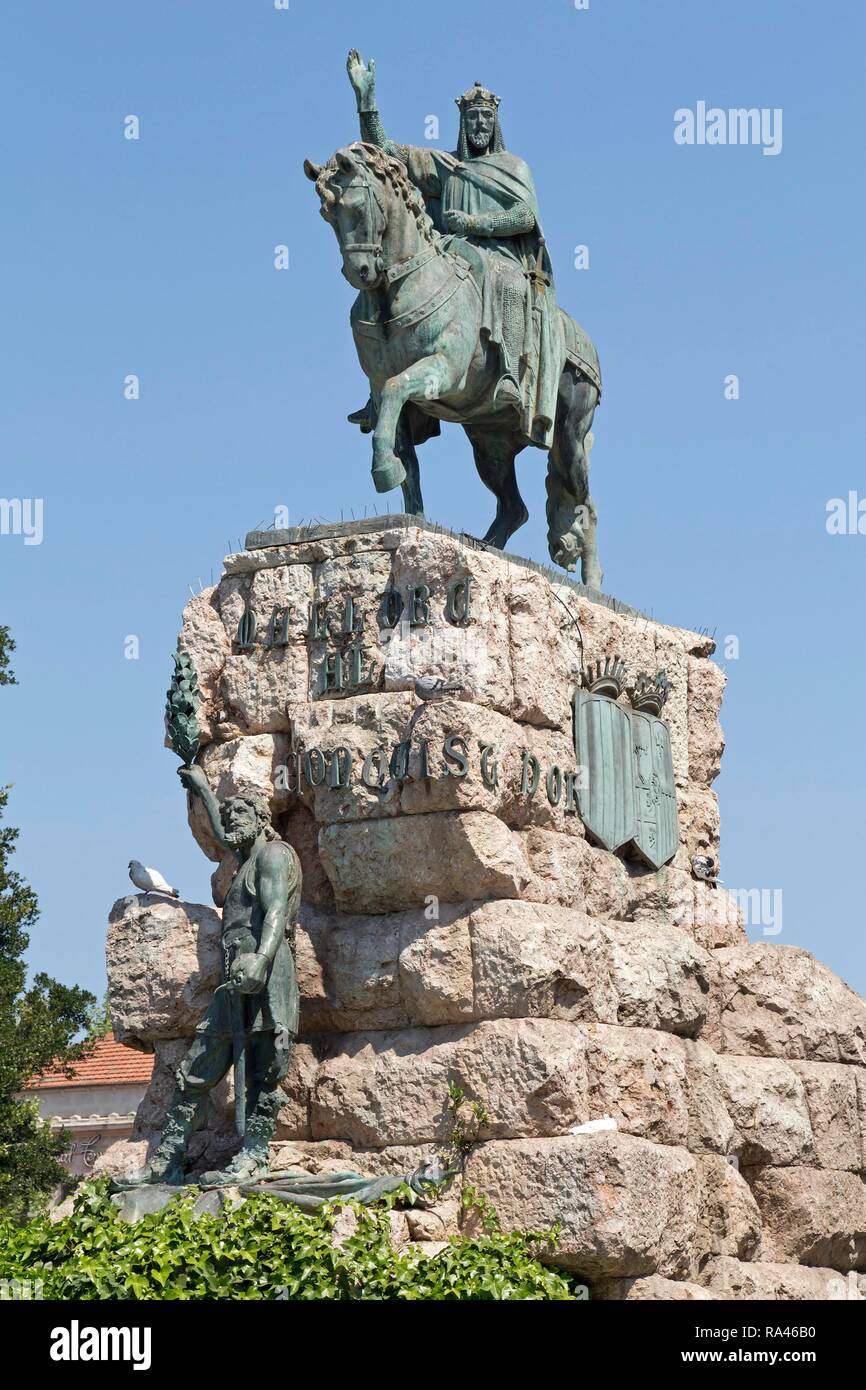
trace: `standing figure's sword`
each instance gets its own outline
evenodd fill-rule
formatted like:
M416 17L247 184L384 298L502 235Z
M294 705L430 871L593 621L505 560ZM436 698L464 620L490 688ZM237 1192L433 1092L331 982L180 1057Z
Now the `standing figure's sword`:
M247 1096L246 1073L246 1043L243 1028L243 997L235 987L230 991L233 1044L233 1064L235 1095L235 1121L237 1132L242 1139L246 1136L246 1102Z
M232 1031L233 1069L235 1096L235 1123L237 1132L242 1139L246 1135L246 1101L247 1097L246 1074L246 1050L243 1023L243 1002L242 995L230 981L219 984L214 992L228 991Z

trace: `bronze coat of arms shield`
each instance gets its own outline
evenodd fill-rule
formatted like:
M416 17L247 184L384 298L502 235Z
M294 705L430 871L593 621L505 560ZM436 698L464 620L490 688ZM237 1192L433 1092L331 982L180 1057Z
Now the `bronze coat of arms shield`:
M679 838L673 764L669 728L664 721L648 713L627 708L606 695L577 690L575 698L575 748L578 767L577 798L580 815L592 839L611 852L631 843L649 866L658 869L676 854Z
M606 849L614 851L633 839L637 829L637 802L632 745L632 728L629 710L607 697L577 690L575 701L575 747L579 773L577 799L582 820L593 838Z
M637 827L633 842L643 858L654 868L659 868L675 855L679 837L673 764L669 728L659 717L633 709L631 713L637 800Z

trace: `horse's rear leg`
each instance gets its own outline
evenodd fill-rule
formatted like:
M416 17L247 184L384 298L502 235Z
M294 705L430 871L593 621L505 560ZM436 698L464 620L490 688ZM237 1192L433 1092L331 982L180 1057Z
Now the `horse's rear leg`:
M569 365L563 374L560 385L553 445L549 455L547 479L547 509L549 554L554 563L570 571L575 570L577 558L581 558L581 576L584 583L595 588L601 588L603 575L596 547L597 513L589 491L589 463L586 440L598 401L598 389Z
M523 446L519 435L511 430L498 430L464 426L466 433L472 445L476 467L482 481L494 494L497 500L496 516L483 540L500 549L504 548L511 535L528 520L528 512L518 489L514 463L517 454Z

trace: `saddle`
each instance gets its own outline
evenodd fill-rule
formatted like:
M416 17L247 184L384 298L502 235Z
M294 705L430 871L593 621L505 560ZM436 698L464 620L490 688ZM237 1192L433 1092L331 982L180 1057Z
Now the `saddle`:
M485 308L483 328L487 331L492 341L500 346L505 370L515 373L524 351L528 325L527 276L521 262L487 251L464 238L452 235L444 238L446 252L457 257L467 264ZM602 387L599 358L593 340L572 317L558 306L562 329L565 360L570 362L597 387L600 399Z

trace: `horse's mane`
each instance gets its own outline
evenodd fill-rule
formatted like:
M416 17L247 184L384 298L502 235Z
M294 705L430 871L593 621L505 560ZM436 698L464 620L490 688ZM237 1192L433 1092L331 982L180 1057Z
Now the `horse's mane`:
M337 161L339 154L361 162L381 183L388 185L403 202L408 212L413 216L422 239L431 244L439 240L439 234L435 229L420 192L410 180L405 164L379 147L365 142L355 142L351 146L336 152L322 169L315 183L316 190L326 211L337 202L342 190L338 179L342 172Z

